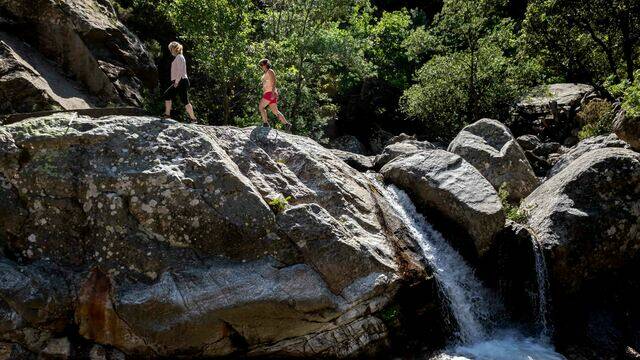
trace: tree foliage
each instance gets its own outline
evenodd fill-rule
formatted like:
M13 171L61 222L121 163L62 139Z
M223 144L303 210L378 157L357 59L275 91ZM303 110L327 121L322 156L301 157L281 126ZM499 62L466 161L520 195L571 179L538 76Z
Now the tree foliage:
M539 56L547 66L570 81L586 81L601 85L607 77L612 76L617 80L626 79L632 82L640 45L640 2L633 0L593 0L589 1L573 0L532 0L529 5L523 25L525 38L523 50L530 56Z
M435 19L435 24L428 30L419 27L415 32L426 39L424 45L417 45L415 34L406 41L407 48L413 59L426 53L429 58L416 74L416 83L407 90L402 99L403 109L407 115L422 120L426 127L437 137L448 140L464 125L483 117L502 118L506 117L509 107L522 93L527 87L535 82L538 76L535 62L525 61L516 56L518 41L514 23L509 19L500 16L505 5L502 1L488 0L472 2L464 0L446 0L441 12Z
M271 60L277 75L281 97L280 108L299 133L319 138L328 130L327 124L337 124L332 128L367 137L375 126L392 131L408 131L435 140L448 140L466 124L483 117L506 119L510 108L525 91L538 84L565 81L588 83L609 91L612 97L622 97L627 112L636 113L640 100L637 69L640 55L640 2L633 0L438 0L420 1L346 0L118 0L118 13L133 30L144 33L142 37L166 66L160 67L164 73L170 61L165 44L177 38L185 43L193 88L192 99L199 115L212 124L250 125L258 122L257 104L261 96L259 60L265 56Z

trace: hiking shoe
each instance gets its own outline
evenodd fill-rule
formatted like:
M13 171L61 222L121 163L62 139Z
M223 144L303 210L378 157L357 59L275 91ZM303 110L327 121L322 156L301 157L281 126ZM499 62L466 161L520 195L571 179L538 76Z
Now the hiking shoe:
M270 124L267 122L263 122L262 125L262 127L270 127Z
M285 131L291 133L292 125L291 123L287 123L286 125L285 123Z
M170 119L171 117L171 115L163 114L161 116L162 119Z

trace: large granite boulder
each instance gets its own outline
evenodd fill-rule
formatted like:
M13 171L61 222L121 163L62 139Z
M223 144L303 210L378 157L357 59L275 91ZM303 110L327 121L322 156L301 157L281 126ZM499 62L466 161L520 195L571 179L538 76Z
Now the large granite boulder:
M495 234L502 229L505 223L505 217L500 200L495 189L474 167L459 156L443 150L424 150L409 156L399 157L382 167L381 171L386 181L392 183L411 194L414 202L423 207L434 209L466 230L474 242L476 251L480 254L484 253L490 246Z
M386 164L398 157L412 154L426 150L431 150L436 148L434 145L426 141L420 141L413 139L404 139L400 138L399 141L392 142L383 149L382 153L376 156L374 166L379 169Z
M627 149L613 148L592 150L571 163L564 169L544 183L524 200L520 209L526 212L528 218L527 223L546 251L551 277L551 282L558 292L565 294L579 290L583 282L605 273L610 275L633 259L640 249L640 154Z
M625 110L621 110L616 116L613 123L613 132L621 139L625 141L631 145L635 150L640 150L640 118L631 116L628 116Z
M95 343L117 348L130 356L201 357L236 355L345 357L370 352L387 343L389 331L378 313L391 303L404 282L425 279L426 271L386 200L373 190L370 180L310 139L263 129L212 128L147 117L116 116L92 119L72 114L59 114L9 125L0 129L0 233L7 259L0 261L0 342L16 342L38 353L65 329L76 328L79 335Z
M585 84L565 83L538 86L518 102L512 110L510 128L516 136L534 134L540 137L545 141L553 141L563 143L572 136L574 131L578 126L575 116L579 107L591 96L595 93L594 87Z
M0 0L0 11L14 23L7 29L15 36L23 36L25 31L29 31L29 36L25 38L45 57L51 60L83 85L90 94L98 97L105 103L140 105L142 100L140 93L142 86L155 87L157 83L157 70L151 57L138 38L120 23L113 8L109 2L94 0L40 0L28 1ZM47 77L47 73L40 73L48 82L53 83L55 79Z
M374 163L375 157L363 155L337 149L331 149L331 152L350 166L359 171L365 172L374 168Z
M593 150L605 148L627 148L630 146L626 142L621 140L614 134L607 135L602 135L589 138L583 140L574 146L564 151L564 153L555 159L553 167L549 170L548 177L551 177L559 173L574 161L583 155Z
M460 156L472 165L498 190L503 186L508 192L511 200L518 201L526 196L538 186L538 180L524 152L507 127L498 121L490 119L482 119L463 128L450 144L447 150Z

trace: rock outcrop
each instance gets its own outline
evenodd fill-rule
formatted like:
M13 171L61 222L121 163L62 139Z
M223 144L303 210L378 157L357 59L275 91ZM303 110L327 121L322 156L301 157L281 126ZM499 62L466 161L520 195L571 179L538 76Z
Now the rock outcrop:
M547 259L549 265L552 285L561 293L566 294L579 290L583 282L605 273L610 274L632 260L640 249L640 173L640 154L627 149L613 148L605 148L591 151L580 157L544 183L523 201L521 209L527 213L528 218L527 222L548 254Z
M0 32L0 99L0 113L21 113L60 109L69 110L94 107L95 101L87 92L83 91L80 84L75 83L68 79L54 66L28 45L15 38Z
M552 167L559 159L560 156L567 151L567 148L556 142L542 142L536 135L524 135L517 138L518 143L524 151L527 158L533 169L537 177L546 177L549 171Z
M345 357L372 351L387 342L388 330L378 313L390 304L404 281L426 278L426 270L385 199L372 189L371 181L310 139L286 134L276 135L268 129L213 128L145 117L107 117L93 120L68 113L23 121L0 129L0 230L8 257L0 262L0 341L22 344L33 352L42 352L63 329L76 326L81 337L135 356L209 356L240 355Z
M498 191L503 185L508 192L511 200L518 201L526 196L538 186L538 180L524 152L507 127L498 121L490 119L482 119L465 127L450 144L447 150L460 156L476 168Z
M428 150L398 158L382 167L381 171L386 181L392 183L413 195L412 199L419 206L435 209L446 218L452 220L466 230L474 241L476 250L479 254L483 254L490 246L495 234L502 229L505 223L505 217L502 206L495 189L474 167L459 156L443 150Z
M513 109L510 130L517 136L532 134L538 135L545 141L555 141L570 146L576 142L565 144L565 140L573 136L573 130L577 128L577 123L575 117L577 110L589 97L595 93L595 89L591 85L567 83L544 85L536 88L519 102Z
M583 140L574 146L567 150L555 160L553 167L549 171L548 176L551 177L559 173L574 161L583 155L593 150L605 148L628 148L629 146L627 143L621 140L614 134L602 135L589 138Z
M640 150L640 118L635 117L627 116L626 111L622 110L616 116L613 122L613 132L621 139L625 141L631 145L635 150Z
M331 149L332 153L350 166L359 171L365 172L374 168L375 157L371 156L362 155L346 151L335 149Z
M398 141L392 142L383 149L382 153L376 156L374 166L379 169L381 168L386 164L398 157L406 155L410 155L421 151L435 149L436 147L432 144L426 141L420 141L413 139L404 139L396 137Z
M56 83L56 78L64 74L69 74L80 82L87 93L98 98L103 103L140 105L142 99L140 93L142 85L152 88L157 84L157 70L151 58L140 41L119 22L110 3L97 0L64 0L60 1L46 0L26 1L0 0L0 10L13 24L7 28L10 34L0 33L6 51L9 36L20 37L26 35L25 28L30 34L19 41L27 42L38 51L40 57L50 59L60 70L39 71L40 78L39 82L48 82L55 95L47 94L52 106L56 106L56 97L65 97L65 92L72 91L72 87ZM22 72L25 76L24 81L33 82L33 69L42 68L36 56L25 56L20 60L31 70ZM21 53L20 48L25 45L18 45L9 52ZM11 91L5 83L2 90ZM89 97L80 99L91 102ZM74 108L62 105L67 109Z

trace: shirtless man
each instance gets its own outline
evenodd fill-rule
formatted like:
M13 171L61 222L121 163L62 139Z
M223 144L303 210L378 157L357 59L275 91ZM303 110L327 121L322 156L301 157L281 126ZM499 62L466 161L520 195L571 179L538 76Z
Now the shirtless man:
M292 126L285 118L283 114L279 111L277 106L278 98L278 90L276 87L276 78L275 73L271 68L271 62L267 59L262 59L259 64L264 73L262 77L263 96L259 104L259 111L261 115L264 127L269 127L268 117L266 109L267 106L284 126L287 131L290 131Z

